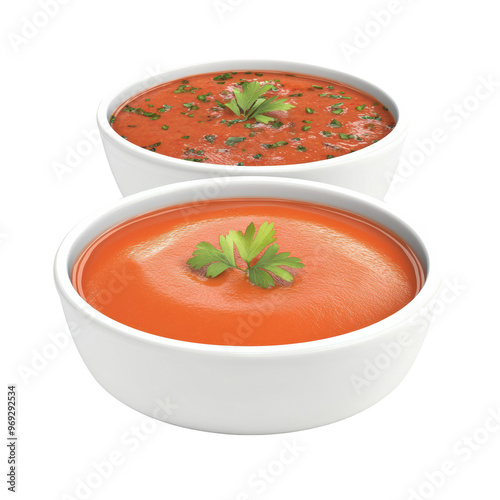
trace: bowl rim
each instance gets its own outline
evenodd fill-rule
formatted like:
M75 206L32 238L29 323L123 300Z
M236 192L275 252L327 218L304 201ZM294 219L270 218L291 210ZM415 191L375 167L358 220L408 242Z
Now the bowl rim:
M86 240L83 245L79 241L82 234L101 223L103 219L135 205L144 207L151 199L168 198L168 194L179 190L192 191L215 179L201 179L181 182L143 191L116 201L99 213L89 216L74 227L64 238L57 251L54 262L54 276L56 287L60 295L90 321L94 321L105 328L107 332L112 331L123 337L146 343L159 348L170 348L184 351L213 353L222 355L267 356L291 355L342 347L376 337L406 321L415 315L431 301L438 289L439 282L433 270L433 263L427 244L423 242L418 233L387 204L366 195L347 189L318 182L282 177L241 176L224 178L225 186L244 184L283 186L305 187L350 197L383 213L409 230L421 246L427 259L426 279L420 291L406 306L384 319L360 329L340 335L323 339L290 344L255 346L240 346L205 344L167 338L133 328L119 322L107 316L90 306L78 293L71 283L70 271L75 262L70 259L74 249L80 245L80 253L93 239ZM279 198L294 200L294 196L279 195ZM212 199L222 199L231 195L224 196L224 189L221 196L217 195ZM146 208L135 215L153 210ZM164 206L170 206L167 200ZM113 225L101 230L101 233Z
M144 91L169 80L216 71L224 71L254 68L272 71L289 71L313 76L317 76L322 73L329 73L334 74L330 78L344 83L346 79L355 83L347 83L356 88L360 85L370 87L369 93L378 92L383 94L393 101L397 111L397 119L395 128L386 136L377 142L359 150L339 157L298 164L264 165L258 167L259 175L271 175L283 173L284 170L291 173L324 168L332 168L354 162L359 158L368 155L374 155L383 150L404 136L408 128L408 122L405 111L401 109L400 100L393 97L394 91L388 93L382 88L368 80L349 73L327 67L289 60L263 59L238 59L204 62L172 68L161 73L138 80L110 94L101 101L97 109L97 124L102 135L116 146L132 156L144 159L154 164L173 166L191 172L223 171L228 175L255 175L255 167L206 163L188 162L178 158L149 151L134 144L123 138L110 126L108 110L112 102L120 96L127 95L131 89L142 89L131 94L131 96ZM152 85L147 83L152 77L157 81ZM171 76L182 72L182 76ZM122 103L130 97L120 99Z

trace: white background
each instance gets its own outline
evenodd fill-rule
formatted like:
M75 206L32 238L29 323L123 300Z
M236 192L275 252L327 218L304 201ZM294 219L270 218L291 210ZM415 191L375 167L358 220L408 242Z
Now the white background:
M498 66L498 24L487 0L468 2L418 0L308 1L221 0L218 11L212 0L169 1L129 1L67 0L65 5L48 1L53 11L48 21L40 14L42 1L25 0L2 7L2 164L0 228L2 374L5 398L7 382L19 385L19 454L18 499L119 498L232 500L239 499L367 499L374 500L499 498L500 430L483 431L489 412L500 412L500 380L498 312L499 245L498 228L500 165L498 160L500 73ZM120 197L100 144L81 145L96 133L95 112L99 100L111 90L155 73L186 64L239 57L289 59L333 67L368 79L399 97L413 119L404 154L407 163L385 200L421 230L434 249L448 292L414 367L401 385L383 401L359 415L323 428L287 435L233 436L193 431L151 421L109 396L91 377L68 334L52 278L52 258L61 239L76 222ZM79 147L87 153L62 176L57 177L54 165L67 163L68 151ZM301 450L294 461L280 469L276 462L285 444L294 442ZM122 457L119 464L99 482L93 463L107 461L110 455ZM272 482L251 483L260 469L275 471ZM429 142L436 127L444 130L445 140L432 147ZM444 478L436 473L445 461L453 463L453 473ZM92 488L86 492L76 485L91 478ZM439 487L430 485L429 475L441 480ZM427 144L427 154L419 153L419 142ZM481 80L496 82L488 92ZM141 441L131 435L142 425ZM30 20L45 26L28 29ZM0 458L6 464L6 447Z

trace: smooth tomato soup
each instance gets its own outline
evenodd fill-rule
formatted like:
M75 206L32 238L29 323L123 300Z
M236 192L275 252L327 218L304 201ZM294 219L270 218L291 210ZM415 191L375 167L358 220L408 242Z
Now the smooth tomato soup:
M310 76L269 71L234 71L227 73L212 73L195 75L161 84L134 96L125 102L115 111L110 120L112 128L124 138L136 145L157 153L194 162L228 165L244 165L249 166L299 164L338 157L369 146L389 134L395 125L395 119L387 107L368 94L341 83ZM234 96L234 89L242 89L241 83L255 81L273 86L263 97L285 99L295 108L285 111L272 111L266 114L276 119L267 124L251 119L245 121L225 106Z
M412 249L393 233L369 220L348 212L309 203L269 199L228 199L171 207L134 218L103 233L77 259L72 272L72 281L79 294L92 306L107 316L128 326L163 337L199 343L225 345L267 345L288 344L322 339L347 333L380 321L407 305L420 290L424 280L424 271ZM276 287L266 289L253 285L242 271L230 268L215 278L207 278L202 271L195 271L186 264L197 244L204 240L219 248L219 235L225 235L231 230L244 230L251 221L258 227L265 221L273 222L279 249L301 259L305 266L300 269L289 269L295 280L291 283L277 281Z

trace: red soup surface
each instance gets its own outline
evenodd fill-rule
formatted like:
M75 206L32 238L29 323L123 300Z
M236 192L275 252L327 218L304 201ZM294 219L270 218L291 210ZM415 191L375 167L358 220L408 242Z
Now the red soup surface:
M395 119L387 107L368 94L339 82L303 75L294 75L271 71L237 71L239 72L201 74L161 84L134 96L122 104L111 117L111 125L118 134L136 145L157 153L191 161L216 164L249 166L299 164L337 157L367 147L389 134L395 125ZM284 99L296 107L286 111L272 111L265 114L275 119L267 124L258 122L253 118L245 121L224 105L235 97L233 91L242 89L241 83L253 81L273 86L262 97Z
M414 252L406 243L386 229L369 220L348 212L309 203L269 199L228 199L167 208L134 218L105 232L84 250L73 268L72 281L79 294L92 306L107 316L128 326L163 337L199 343L225 345L276 345L318 340L347 333L380 321L407 305L420 290L424 280L424 271ZM279 250L300 258L305 267L291 270L295 281L279 283L274 288L264 289L252 284L242 271L230 268L215 278L207 278L201 271L193 271L186 263L199 242L206 241L219 248L218 237L232 230L243 230L253 221L258 228L264 221L273 222Z

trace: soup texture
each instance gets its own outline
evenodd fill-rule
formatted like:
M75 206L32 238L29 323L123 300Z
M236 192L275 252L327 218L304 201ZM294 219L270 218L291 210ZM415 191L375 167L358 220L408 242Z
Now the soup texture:
M221 74L217 73L201 74L164 83L139 93L120 105L110 118L111 126L120 136L136 145L153 152L193 162L227 165L260 166L299 164L335 158L364 148L384 138L395 127L395 120L389 109L370 95L342 83L305 75L294 75L271 71L235 71ZM226 107L245 86L253 82L269 86L269 90L263 94L262 99L283 99L294 108L263 113L265 120L272 119L269 123L258 122L255 118L247 119Z
M79 294L94 308L122 324L162 337L205 344L254 346L299 343L345 334L387 318L410 302L420 290L424 281L424 271L412 249L396 235L376 223L352 213L315 204L273 199L225 199L166 208L131 219L108 230L90 244L78 258L72 271L72 281ZM242 271L230 268L215 278L207 278L203 269L195 271L186 264L199 242L205 241L219 247L219 236L234 230L244 230L252 221L257 227L266 222L273 222L280 251L301 259L305 267L290 270L294 278L292 284L278 280L275 287L264 289L251 283Z

